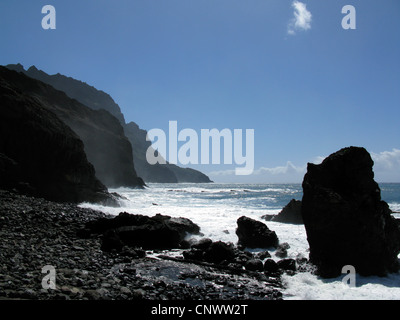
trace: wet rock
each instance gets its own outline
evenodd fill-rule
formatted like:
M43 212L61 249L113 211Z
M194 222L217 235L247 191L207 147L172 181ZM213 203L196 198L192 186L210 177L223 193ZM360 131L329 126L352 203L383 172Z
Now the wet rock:
M170 299L206 300L215 299L281 299L279 292L276 288L280 288L279 279L274 282L265 277L263 273L247 272L242 266L253 257L251 253L241 251L231 244L218 242L203 246L203 250L192 248L188 250L164 250L156 257L145 257L145 250L124 245L118 253L116 250L106 251L101 250L102 241L100 235L90 232L90 237L83 239L77 236L78 230L82 229L88 221L94 221L101 218L109 220L113 218L97 211L80 208L72 204L60 204L36 198L22 196L11 192L0 190L0 215L1 219L0 240L0 299L79 300L120 300L143 299L149 300ZM43 289L40 285L45 274L41 272L44 264L54 266L56 273L56 289ZM177 253L194 252L196 249L200 255L200 261L182 259ZM164 261L167 257L175 261ZM208 261L204 260L206 252Z
M265 224L259 221L243 216L237 220L237 225L236 233L238 237L238 245L250 248L262 248L277 247L279 242L278 238L275 232L270 230Z
M228 261L232 260L235 256L235 252L232 244L228 244L224 242L220 241L216 241L218 242L213 242L206 250L204 254L204 260L208 262L217 263L219 263L223 261Z
M258 259L250 259L252 260L248 260L245 265L246 270L253 271L263 271L264 269L264 267L262 261Z
M255 256L255 258L262 260L267 259L265 258L270 258L271 256L271 254L267 251L261 251L263 252L258 252Z
M296 271L296 261L293 259L284 259L279 261L278 260L277 264L279 268L284 270L287 271Z
M282 258L288 257L287 256L288 252L287 251L290 247L290 246L287 242L280 244L279 245L275 253L276 256Z
M106 219L104 218L89 222L85 226L84 230L90 230L91 233L102 233L102 250L107 251L115 250L120 251L124 245L135 247L141 247L144 249L164 249L179 248L185 237L189 234L199 234L200 228L190 220L186 218L173 218L169 216L164 216L158 213L155 217L150 217L142 215L135 215L123 212L113 219Z
M264 271L268 274L274 274L278 272L279 271L279 267L277 263L273 260L271 259L267 259L264 263Z
M284 223L297 224L303 224L303 220L301 212L301 208L302 204L299 200L292 199L277 215L265 215L260 218L267 220L265 221L272 221Z
M208 238L203 238L191 245L191 248L202 250L204 250L208 249L211 244L212 244L212 240Z

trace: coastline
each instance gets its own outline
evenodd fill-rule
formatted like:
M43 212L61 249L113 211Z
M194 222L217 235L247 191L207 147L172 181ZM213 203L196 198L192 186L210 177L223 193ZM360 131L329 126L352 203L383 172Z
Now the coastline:
M87 221L110 216L98 211L79 207L73 204L57 203L38 198L34 198L6 191L0 190L0 266L0 299L59 300L136 300L140 301L153 300L280 300L282 284L280 278L268 277L259 272L243 271L238 273L216 266L180 260L172 257L180 254L180 250L147 251L144 258L133 257L128 253L104 252L100 249L101 241L100 236L83 239L77 235ZM54 266L56 289L42 288L42 281L47 274L41 271L44 266Z

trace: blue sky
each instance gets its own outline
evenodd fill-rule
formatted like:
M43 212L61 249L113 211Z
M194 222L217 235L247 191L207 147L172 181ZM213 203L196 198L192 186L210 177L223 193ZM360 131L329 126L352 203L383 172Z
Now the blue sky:
M21 63L27 68L32 64L50 74L60 73L86 82L110 94L120 106L127 122L134 121L145 129L160 128L168 131L168 121L178 120L178 131L184 128L201 129L255 129L255 170L254 175L239 177L232 174L233 165L205 165L191 166L208 174L216 181L261 182L301 182L307 162L315 162L343 147L352 145L363 146L374 156L377 181L400 182L400 2L396 0L306 0L299 2L306 11L297 11L293 0L133 0L61 1L1 0L0 5L0 64ZM56 8L56 30L42 30L42 7L48 3ZM356 10L356 30L342 29L342 8L352 4ZM298 15L298 28L294 29L296 11Z

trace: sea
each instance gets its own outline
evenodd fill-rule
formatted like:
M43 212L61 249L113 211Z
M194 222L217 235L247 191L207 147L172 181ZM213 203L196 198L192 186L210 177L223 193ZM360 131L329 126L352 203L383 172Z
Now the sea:
M85 203L80 204L81 207L96 209L106 213L116 215L123 211L131 213L152 216L158 213L175 217L183 217L188 218L201 227L202 236L193 236L198 238L207 237L215 241L219 240L236 244L238 240L235 231L237 226L236 222L239 217L246 216L263 222L272 230L276 232L280 242L286 242L291 246L288 250L288 258L309 257L309 248L304 225L295 225L263 220L262 216L268 214L278 214L291 199L302 200L302 189L301 184L225 184L216 183L194 184L189 183L171 184L163 184L151 183L144 189L132 189L126 188L110 189L111 192L116 192L124 197L119 208L109 207ZM292 276L288 275L283 275L283 299L290 300L396 300L400 299L400 273L390 274L385 277L363 277L356 274L355 286L344 280L346 275L331 279L323 279L309 272L301 272ZM381 191L381 199L386 201L394 212L400 212L400 184L379 184ZM273 259L278 260L272 249L271 254ZM400 214L394 213L395 218L400 218Z

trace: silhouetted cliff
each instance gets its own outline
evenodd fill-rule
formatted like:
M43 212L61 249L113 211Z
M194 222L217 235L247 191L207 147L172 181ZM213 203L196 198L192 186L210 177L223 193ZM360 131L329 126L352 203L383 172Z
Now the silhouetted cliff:
M29 77L23 76L21 73L11 72L6 73L3 69L3 73L7 81L24 93L36 98L44 107L53 112L63 121L80 137L84 144L84 148L89 162L92 163L96 171L96 175L102 183L109 187L140 187L144 185L143 180L137 176L133 163L132 150L131 144L124 134L124 130L118 120L107 111L103 110L94 110L69 97L63 92L55 89L51 86L42 82Z
M23 87L35 82L35 88L40 87L42 83L0 66L0 188L16 189L21 192L55 201L79 203L84 201L116 204L115 200L107 191L106 187L96 178L94 168L87 160L83 144L77 135L52 112L37 99L24 91Z
M138 176L147 182L173 183L180 182L189 182L198 183L211 181L205 174L193 169L182 168L178 166L170 164L163 165L159 164L151 165L146 161L146 152L151 143L146 140L147 132L139 127L135 122L126 123L120 108L108 94L93 87L81 81L59 74L53 75L49 75L33 66L26 70L19 64L14 65L8 65L7 68L21 72L31 77L42 81L50 85L59 90L63 91L70 97L77 100L88 107L95 110L103 109L109 112L118 119L124 130L125 134L132 146L133 158L135 168ZM89 160L95 161L88 154Z

